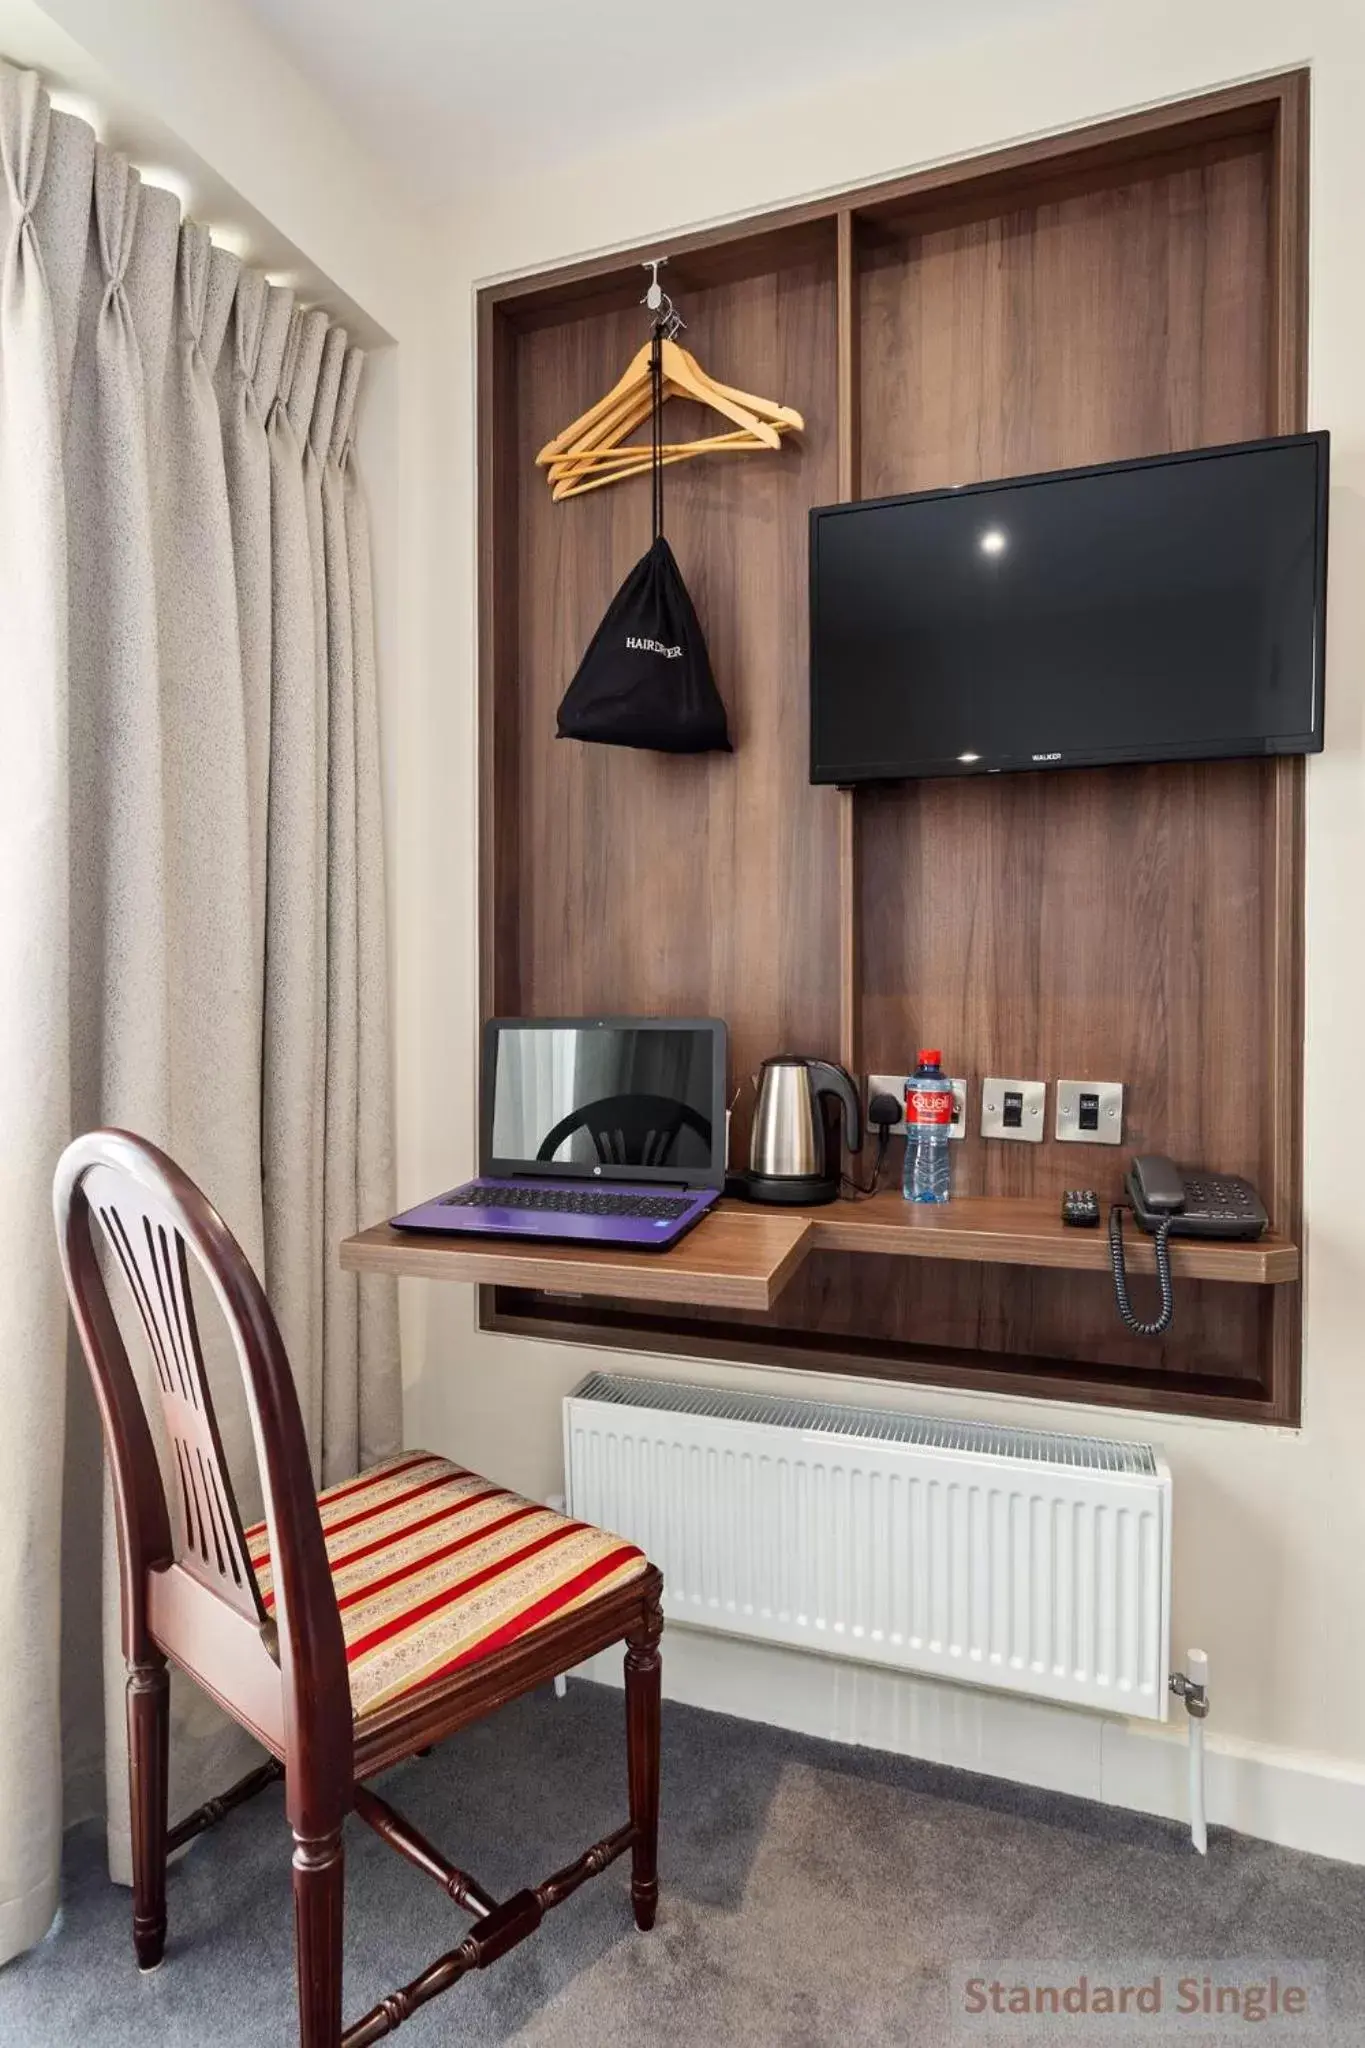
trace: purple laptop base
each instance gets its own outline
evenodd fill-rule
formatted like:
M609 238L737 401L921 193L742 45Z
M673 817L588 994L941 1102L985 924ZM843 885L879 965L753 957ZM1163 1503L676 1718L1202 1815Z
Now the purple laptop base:
M670 1220L623 1216L579 1215L558 1211L537 1212L511 1208L461 1206L443 1195L391 1218L394 1228L462 1235L567 1243L650 1251L668 1250L699 1221L719 1196L716 1189L686 1189L660 1184L607 1183L533 1179L498 1180L482 1178L459 1184L463 1188L524 1188L557 1193L590 1185L592 1192L686 1199L688 1206Z

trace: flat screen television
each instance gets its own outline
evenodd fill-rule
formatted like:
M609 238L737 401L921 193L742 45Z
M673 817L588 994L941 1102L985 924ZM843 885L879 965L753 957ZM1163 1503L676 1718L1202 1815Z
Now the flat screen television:
M1310 752L1321 749L1329 435L1315 433L813 510L810 527L811 677L811 780L835 784L1087 765Z

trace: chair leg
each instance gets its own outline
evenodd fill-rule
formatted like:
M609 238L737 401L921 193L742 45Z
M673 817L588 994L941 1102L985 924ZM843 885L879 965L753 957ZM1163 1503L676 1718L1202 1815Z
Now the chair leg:
M342 2014L344 1856L341 1829L313 1839L294 1835L293 1879L300 2034L300 2048L339 2048L342 2036Z
M639 1623L626 1636L625 1683L630 1819L637 1833L632 1848L632 1903L637 1927L645 1932L654 1925L658 1899L657 1850L659 1803L661 1666L659 1643L662 1627L661 1607L657 1597L644 1605Z
M169 1681L165 1660L159 1659L129 1666L126 1694L133 1880L133 1934L138 1967L145 1972L156 1969L163 1960L166 1930L167 1809L169 1753Z

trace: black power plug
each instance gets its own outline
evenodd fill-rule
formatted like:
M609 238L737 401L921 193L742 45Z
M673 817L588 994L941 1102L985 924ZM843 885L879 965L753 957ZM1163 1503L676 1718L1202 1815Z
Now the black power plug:
M870 1100L868 1111L869 1126L888 1136L891 1128L904 1116L904 1105L888 1093L879 1093Z
M903 1117L904 1109L894 1096L887 1093L879 1093L871 1098L868 1109L868 1125L878 1133L877 1151L870 1179L866 1185L861 1185L847 1176L843 1176L848 1199L868 1197L876 1192L884 1163L892 1128Z

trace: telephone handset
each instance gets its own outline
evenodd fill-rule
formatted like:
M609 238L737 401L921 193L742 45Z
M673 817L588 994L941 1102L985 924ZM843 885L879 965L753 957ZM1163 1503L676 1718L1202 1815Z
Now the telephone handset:
M1255 1189L1243 1177L1180 1169L1164 1155L1135 1156L1126 1179L1126 1189L1138 1227L1153 1237L1162 1307L1156 1321L1142 1322L1133 1313L1128 1296L1122 1237L1122 1207L1116 1203L1110 1212L1109 1241L1116 1299L1122 1322L1137 1335L1160 1336L1169 1329L1173 1316L1173 1296L1167 1240L1171 1235L1215 1239L1252 1239L1260 1237L1268 1225L1268 1215Z

